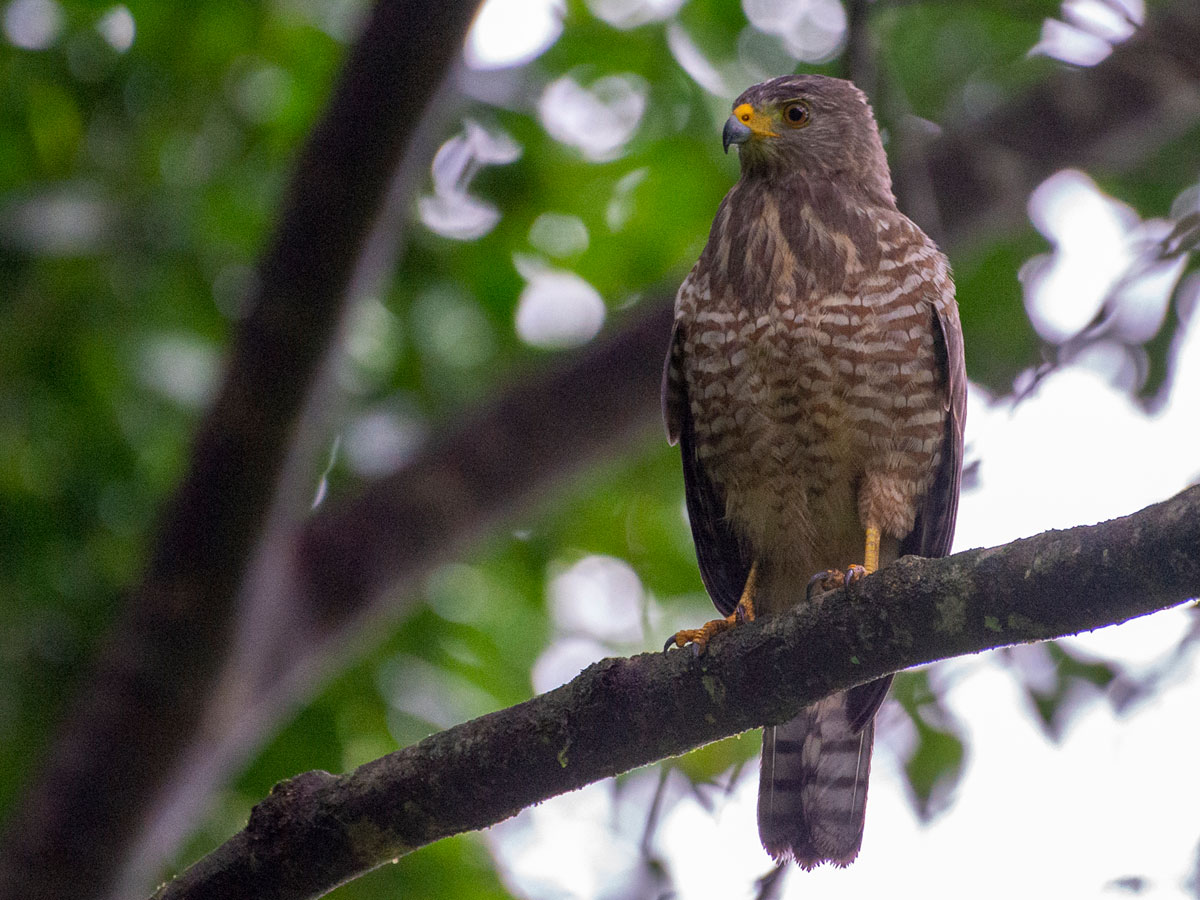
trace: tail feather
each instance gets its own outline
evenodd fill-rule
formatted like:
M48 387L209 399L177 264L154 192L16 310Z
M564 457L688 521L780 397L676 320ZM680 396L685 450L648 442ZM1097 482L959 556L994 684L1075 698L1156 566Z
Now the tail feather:
M874 735L873 717L858 729L847 693L839 693L810 706L794 719L782 725L765 729L761 768L758 813L760 836L764 846L776 860L792 859L808 870L827 861L843 867L854 860L861 846L865 817L865 805Z

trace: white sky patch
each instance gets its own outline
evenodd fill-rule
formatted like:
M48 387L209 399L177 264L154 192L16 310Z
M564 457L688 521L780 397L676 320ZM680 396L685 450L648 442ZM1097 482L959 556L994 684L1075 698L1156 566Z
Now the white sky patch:
M717 97L727 98L737 95L717 67L707 58L680 23L672 22L667 27L666 31L668 46L677 63L705 90Z
M466 39L464 57L468 66L477 69L493 69L521 65L534 59L551 46L561 34L565 0L487 0L478 12Z
M1129 513L1172 495L1187 484L1190 465L1183 452L1159 446L1173 428L1146 416L1138 405L1101 375L1073 365L1047 375L1029 398L1015 403L1011 398L991 403L982 389L971 386L967 419L968 456L980 459L977 489L964 492L960 504L955 549L997 545L1048 529L1093 523Z
M418 199L418 213L423 223L431 230L444 237L465 241L474 240L490 232L500 220L500 213L493 205L463 192L426 195Z
M365 477L377 477L395 472L414 455L424 441L427 431L423 424L392 409L376 409L356 418L344 431L342 446L347 463L354 472Z
M134 18L128 8L122 4L111 8L97 22L97 30L108 44L119 53L123 53L130 49L136 36L136 26Z
M628 29L652 22L662 21L674 15L682 5L685 0L587 0L588 8L596 17L617 28Z
M515 259L516 267L527 283L518 300L515 321L517 334L525 343L544 348L563 349L580 345L592 339L600 331L606 316L606 307L598 291L580 276L572 272L550 268L537 259L518 255Z
M1151 701L1120 717L1105 701L1090 702L1068 725L1061 745L1055 745L1031 719L1026 700L1011 674L991 656L955 660L944 702L965 728L969 754L954 804L928 825L918 821L907 798L902 763L886 733L878 740L862 854L851 867L788 872L781 898L876 898L895 895L897 874L920 869L922 898L958 900L969 883L971 897L999 900L1025 895L1037 897L1109 898L1118 879L1146 877L1144 896L1156 900L1190 900L1194 895L1186 888L1198 841L1193 812L1200 795L1200 767L1185 765L1180 750L1200 742L1200 719L1194 714L1200 695L1195 648L1179 674ZM506 881L524 896L601 900L630 877L629 864L638 854L628 843L633 823L643 824L655 772L629 776L615 800L611 780L547 801L487 831ZM754 881L772 867L759 844L756 825L757 765L750 764L729 795L714 787L700 787L709 803L701 804L679 775L671 775L654 849L667 866L680 898L707 900L754 897ZM1188 620L1189 614L1180 610L1151 618ZM1167 630L1179 634L1179 623L1167 623Z
M1109 323L1120 338L1134 343L1148 340L1161 326L1171 291L1183 268L1183 258L1147 266L1143 264L1174 225L1166 220L1141 221L1134 209L1104 194L1086 174L1068 169L1050 176L1030 194L1029 214L1034 226L1054 244L1054 253L1032 257L1021 270L1027 311L1034 327L1043 338L1058 344L1084 330L1107 301L1110 307Z
M570 636L554 640L539 656L531 671L531 681L535 693L543 693L563 685L576 677L588 665L613 655L610 647L592 638L581 636Z
M462 132L446 141L435 154L432 164L433 193L418 198L418 215L426 227L443 236L459 240L474 240L488 233L500 220L500 212L495 206L470 194L469 189L472 180L482 166L507 164L519 158L523 148L506 133L500 130L489 130L478 123L467 119Z
M1043 55L1081 66L1093 66L1105 58L1112 52L1112 45L1100 37L1056 19L1045 19L1043 24L1039 40L1029 52L1029 55Z
M487 830L486 835L498 861L501 877L519 896L537 900L643 896L637 878L641 854L639 847L645 823L645 812L657 786L657 775L645 773L626 778L617 792L612 781L604 781L524 811L519 815Z
M1064 20L1101 37L1115 44L1129 38L1144 21L1145 9L1143 0L1063 0L1062 11Z
M63 29L64 17L60 5L53 0L12 0L5 9L3 17L3 26L6 37L14 46L28 50L41 50L52 46Z
M832 58L840 49L846 38L847 22L845 10L840 0L743 0L743 10L752 25L765 33L779 36L788 50L796 59L810 63L819 63Z
M577 216L566 214L548 212L538 216L531 226L529 234L529 241L534 247L551 256L558 257L574 256L586 251L589 244L589 235L585 223Z
M710 790L707 796L713 804L711 813L695 796L687 796L673 806L664 818L656 840L668 863L672 880L679 887L679 896L686 898L752 898L753 881L771 868L771 861L759 843L756 816L757 790L757 765L749 765L734 790L728 797Z
M632 75L613 75L600 78L586 88L569 75L558 79L547 86L538 103L538 113L544 127L553 138L580 151L586 159L595 162L611 160L622 155L626 143L637 130L646 106L646 85L639 77Z
M1055 245L1055 254L1033 257L1022 269L1027 311L1035 328L1042 337L1060 343L1082 330L1097 312L1110 286L1133 261L1124 235L1139 219L1132 209L1103 195L1089 177L1078 171L1066 170L1051 176L1033 191L1029 200L1029 216L1035 227Z
M1093 523L1133 512L1149 504L1167 498L1200 477L1200 462L1193 453L1200 430L1196 415L1200 386L1200 316L1191 315L1181 324L1172 353L1169 387L1161 408L1152 415L1110 379L1084 365L1067 365L1048 374L1025 400L992 400L984 390L973 385L968 395L967 438L969 458L979 458L978 485L961 496L955 549L995 545L1051 528ZM1053 302L1076 303L1070 291L1083 289L1065 280ZM1121 251L1099 240L1091 249L1099 257ZM1104 211L1085 200L1082 209L1099 219ZM1077 321L1085 320L1095 311L1088 307ZM1102 258L1092 260L1096 266L1108 265ZM1087 257L1078 261L1086 268Z
M1045 18L1038 43L1029 51L1029 55L1043 55L1081 66L1093 66L1111 54L1114 45L1128 39L1144 19L1144 5L1142 0L1066 0L1062 5L1062 20Z
M549 587L551 613L556 626L565 632L583 634L600 640L622 643L639 643L642 639L642 612L645 596L640 579L628 562L613 557L594 555L586 557L553 577Z

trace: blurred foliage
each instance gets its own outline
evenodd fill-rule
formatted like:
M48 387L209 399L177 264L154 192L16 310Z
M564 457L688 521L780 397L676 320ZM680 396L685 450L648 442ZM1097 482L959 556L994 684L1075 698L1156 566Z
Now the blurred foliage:
M966 753L960 725L942 703L939 694L932 686L928 668L916 671L900 673L894 681L891 696L903 709L915 729L915 743L904 762L904 769L915 808L921 819L927 820L942 810L952 801L954 789L962 775Z
M1010 649L1002 652L1011 659L1011 667L1024 689L1029 702L1040 724L1051 739L1060 740L1073 714L1077 712L1086 700L1097 696L1118 677L1118 670L1113 666L1098 660L1082 658L1077 651L1069 651L1065 645L1051 643Z
M140 567L161 504L184 467L192 427L210 395L253 263L271 227L294 154L325 101L361 8L357 2L199 0L185 7L130 0L136 33L128 50L112 46L97 26L111 5L67 0L59 29L40 50L0 45L0 647L0 808L8 807ZM513 311L528 282L524 261L573 272L598 291L612 320L643 297L671 293L704 244L714 209L736 174L736 159L722 156L718 132L731 98L707 93L677 62L668 32L676 27L725 74L752 71L743 55L749 27L738 3L692 0L671 20L620 31L571 1L561 37L539 58L514 71L464 72L462 108L441 139L461 133L467 119L520 146L517 160L479 167L463 188L500 213L494 227L476 240L453 240L417 224L384 296L368 299L351 329L342 373L344 453L337 454L333 491L348 491L378 463L359 425L375 414L409 443L550 352L520 340ZM431 577L422 606L330 684L252 761L179 857L192 860L243 823L249 807L280 779L310 768L345 770L455 721L529 698L532 666L562 632L546 602L552 573L594 554L627 561L642 581L641 639L603 642L609 654L657 648L665 634L708 614L683 513L677 455L655 434L543 504L512 533L497 534L466 563ZM878 3L870 21L887 89L876 108L886 131L911 114L947 124L962 116L967 97L1007 97L1054 67L1026 55L1057 2ZM1031 230L1003 235L955 260L972 378L1005 393L1015 374L1037 362L1038 342L1024 315L1017 271L1047 243ZM568 76L584 89L617 75L646 103L630 137L600 162L548 134L536 106L546 87ZM446 841L341 889L335 896L506 896L478 835ZM896 694L919 738L906 770L918 809L928 817L946 801L964 765L964 747L923 673L898 678ZM1193 134L1103 185L1147 216L1162 215L1196 173ZM758 752L757 738L729 739L672 762L697 783L720 783ZM1112 674L1053 649L1057 687L1032 694L1040 720L1051 725L1071 679L1103 685ZM534 244L534 224L545 213L576 218L586 231L586 244L555 254ZM1170 340L1150 345L1160 364Z

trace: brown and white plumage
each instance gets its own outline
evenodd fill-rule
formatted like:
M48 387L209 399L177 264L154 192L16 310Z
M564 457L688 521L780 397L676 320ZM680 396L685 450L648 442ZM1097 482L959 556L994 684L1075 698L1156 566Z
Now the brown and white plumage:
M803 601L810 576L863 557L865 529L879 529L882 565L904 554L944 556L952 539L961 471L966 384L958 314L948 264L934 244L896 208L886 158L865 96L847 81L811 76L785 76L754 86L736 100L725 139L739 144L742 174L717 211L707 245L677 295L675 324L664 374L663 401L669 439L681 445L688 508L702 576L715 605L726 616L734 611L753 565L757 614L775 614ZM885 679L824 699L785 724L765 731L758 823L765 848L778 859L793 858L804 867L853 861L860 847L875 714L891 680Z

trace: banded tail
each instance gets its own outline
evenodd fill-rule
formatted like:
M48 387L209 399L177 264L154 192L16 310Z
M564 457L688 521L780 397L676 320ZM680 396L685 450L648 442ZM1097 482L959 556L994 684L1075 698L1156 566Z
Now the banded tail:
M857 857L863 836L866 798L874 736L874 715L892 679L888 678L826 698L804 709L798 716L785 724L764 730L758 806L759 833L764 847L778 861L793 859L806 870L826 862L845 867Z

